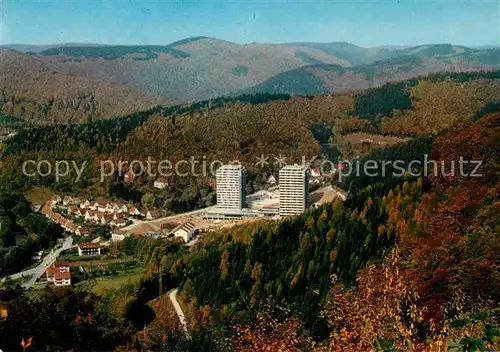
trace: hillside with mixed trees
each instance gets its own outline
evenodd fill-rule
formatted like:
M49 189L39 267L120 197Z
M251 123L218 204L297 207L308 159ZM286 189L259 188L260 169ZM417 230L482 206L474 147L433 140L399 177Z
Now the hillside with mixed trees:
M345 179L343 186L351 192L346 202L336 201L293 218L275 222L264 221L210 233L188 251L174 244L150 239L127 239L119 246L149 267L141 282L110 290L102 296L76 289L49 289L34 297L19 295L15 288L5 292L2 300L9 312L8 318L0 320L0 340L6 342L5 348L15 348L23 336L32 336L36 347L54 350L105 350L234 351L494 351L500 349L500 328L498 320L499 283L500 179L500 112L477 114L472 118L457 120L440 133L420 135L408 143L373 151L372 160L424 160L424 154L449 166L460 159L484 161L479 170L480 177L468 177L475 165L467 165L463 173L395 177L389 169L387 177L374 180L364 176ZM164 293L175 287L180 287L183 306L188 312L191 339L155 319ZM24 319L29 314L35 319Z
M38 127L23 125L23 121L5 117L0 122L17 130L17 134L2 145L2 188L24 190L36 185L48 186L66 192L80 192L91 189L108 195L115 193L118 176L109 177L102 185L99 181L100 160L110 159L114 161L139 159L146 163L148 156L157 161L167 159L172 162L193 157L202 162L240 160L248 169L252 187L258 188L268 174L277 172L272 163L264 168L256 168L256 158L263 153L270 157L282 155L289 162L301 163L304 156L307 160L314 156L335 161L353 158L358 154L385 145L376 143L377 135L386 135L398 141L429 133L435 134L459 121L476 118L498 109L500 98L500 86L499 71L472 73L440 73L361 91L332 95L298 96L262 94L222 98L190 104L167 107L161 106L117 118L80 124L62 124ZM58 183L54 184L54 177L26 177L18 166L30 159L55 161L61 159L75 160L79 165L85 161L88 165L84 175L76 185L73 181L75 174L71 173ZM165 195L166 199L172 199L184 194L187 208L194 207L209 181L207 177L172 179L175 189L190 189L190 191ZM152 180L141 178L133 185L135 197L146 191ZM355 142L360 133L375 142Z
M431 73L447 71L452 72L466 72L479 71L489 68L498 68L500 64L500 51L493 50L489 53L476 53L444 59L422 56L415 54L378 61L353 67L343 67L339 65L332 65L317 63L281 73L255 86L241 91L245 93L259 92L297 94L320 94L344 92L356 89L364 89L382 86L388 82L399 81Z
M2 64L8 74L2 83L6 89L3 103L7 113L30 118L45 119L48 113L56 121L78 120L81 116L99 118L130 113L136 110L151 107L150 102L163 102L167 99L189 102L245 93L321 94L376 87L390 81L398 81L438 71L462 71L499 69L500 65L499 49L475 49L447 44L431 45L403 48L365 48L347 43L238 44L207 37L193 37L166 45L86 45L70 44L59 46L12 46L12 50L1 49Z
M152 107L159 104L171 104L170 100L165 97L151 95L122 84L103 82L72 74L59 72L51 67L39 57L27 55L9 50L0 49L0 60L2 64L2 79L0 83L0 107L3 114L22 118L31 123L40 124L83 122L108 118L126 114Z
M494 351L500 349L500 329L498 319L500 252L498 237L500 229L500 71L457 73L438 73L357 91L325 95L251 94L170 106L159 105L112 118L76 123L43 124L6 114L0 117L0 126L16 133L1 144L0 177L0 272L10 273L31 265L31 252L52 247L63 230L32 210L23 195L34 187L45 187L62 194L125 199L138 204L147 198L166 213L182 212L213 204L214 192L210 177L171 177L168 189L154 190L153 178L139 177L127 185L119 173L99 182L100 161L184 159L240 161L247 167L247 191L260 188L269 174L277 172L277 166L256 167L256 157L282 155L290 163L315 158L337 160L386 161L436 160L455 165L455 177L446 173L396 176L394 168L388 168L384 177L350 176L335 184L349 192L346 202L338 200L290 219L257 222L203 234L197 244L188 248L172 241L130 237L114 247L146 268L141 280L95 294L84 287L44 289L34 295L24 293L16 283L1 283L0 307L9 313L0 319L0 339L3 350L16 350L22 338L33 337L33 350L202 351ZM21 166L25 160L47 160L53 163L64 159L88 165L77 183L74 170L62 178L23 175ZM187 316L191 338L184 336L168 305L167 291L179 287L179 298ZM483 160L479 177L468 177L457 174L461 155L466 160ZM468 164L463 171L471 173L475 165Z

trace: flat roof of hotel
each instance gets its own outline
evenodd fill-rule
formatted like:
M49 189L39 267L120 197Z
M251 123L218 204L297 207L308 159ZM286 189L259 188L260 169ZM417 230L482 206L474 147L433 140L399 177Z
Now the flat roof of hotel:
M219 167L219 169L240 169L244 167L240 164L224 164Z
M285 169L286 170L302 170L306 169L306 166L301 165L297 164L293 164L295 165L288 165L284 166L281 170Z

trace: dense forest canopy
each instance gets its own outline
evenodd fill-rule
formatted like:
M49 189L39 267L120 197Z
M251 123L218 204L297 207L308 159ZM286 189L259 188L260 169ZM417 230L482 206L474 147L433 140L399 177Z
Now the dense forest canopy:
M52 248L63 230L32 210L22 193L34 186L43 186L65 194L84 194L98 189L105 195L139 202L153 182L146 178L128 186L117 175L102 183L98 177L100 160L185 158L193 154L226 160L240 159L249 170L249 187L258 187L276 168L257 169L254 158L265 153L299 161L301 156L358 160L360 166L374 159L379 169L382 161L419 161L413 169L399 175L392 165L376 177L363 173L332 181L349 192L346 201L337 200L289 219L257 222L209 232L190 248L169 240L129 237L114 248L146 268L141 280L96 294L83 287L46 289L35 295L24 294L18 285L7 282L0 292L1 305L9 314L0 320L0 341L6 341L5 349L17 349L22 338L32 336L36 349L59 350L142 350L250 351L257 350L359 351L374 350L392 351L499 350L498 303L500 295L498 288L500 212L499 164L500 88L498 72L482 73L443 73L352 93L316 96L297 96L264 94L222 98L170 107L159 106L119 118L75 124L61 124L34 127L11 115L2 116L0 124L18 132L2 145L0 209L0 275L16 272L32 264L32 252ZM208 179L173 178L171 187L152 196L164 199L170 212L186 211L212 204L214 195ZM78 183L72 182L73 175L58 183L55 179L22 175L18 166L28 159L58 161L64 158L91 165ZM184 308L189 310L190 340L174 324L157 325L166 293L178 287ZM426 158L450 164L462 157L482 161L480 178L438 173L422 174ZM383 134L399 137L398 143L360 149L345 140L350 134L363 132L373 140Z

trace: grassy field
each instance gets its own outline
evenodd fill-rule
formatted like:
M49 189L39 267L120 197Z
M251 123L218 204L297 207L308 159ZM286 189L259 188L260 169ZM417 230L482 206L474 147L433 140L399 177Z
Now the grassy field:
M93 291L98 294L101 294L110 289L117 288L125 284L138 282L141 277L145 271L145 269L141 267L138 267L131 270L126 273L110 276L97 278L97 279L82 282L82 284L86 284L90 285Z
M87 257L82 257L70 258L69 262L70 266L74 267L75 266L82 266L101 265L105 266L110 264L117 263L123 263L128 262L134 260L134 258L129 256L121 258L105 258L93 257L93 261L92 259L81 259L84 258L89 258ZM64 258L60 259L64 261Z

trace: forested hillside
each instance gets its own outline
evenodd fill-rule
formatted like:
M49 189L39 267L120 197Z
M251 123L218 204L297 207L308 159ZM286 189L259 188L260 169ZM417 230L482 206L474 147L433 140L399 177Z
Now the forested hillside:
M147 160L148 156L155 160L167 159L173 162L194 157L200 162L240 160L248 169L250 180L263 179L265 175L277 171L271 163L264 168L256 167L256 158L264 154L270 157L282 155L289 162L301 163L304 156L308 160L314 156L331 159L335 162L341 159L352 158L373 148L384 146L375 142L366 144L350 142L357 132L369 135L382 134L397 137L414 137L422 134L435 133L451 126L457 121L475 118L496 110L500 99L500 82L497 71L484 73L441 73L361 91L336 95L310 96L297 96L261 94L215 99L198 103L166 107L162 106L118 118L81 124L18 128L17 135L9 139L3 147L2 176L6 181L3 186L8 189L26 189L34 185L53 186L60 190L78 192L99 182L100 160ZM17 166L30 159L55 161L62 158L88 163L84 176L77 184L72 183L76 174L71 173L58 184L54 184L54 177L25 177ZM198 178L190 181L189 204L194 204L202 186L209 180ZM103 192L109 193L115 178L111 176L102 186ZM11 119L4 119L9 126ZM173 180L174 184L182 180Z
M456 57L444 60L422 57L415 55L403 56L352 67L344 67L337 65L330 65L319 63L302 67L282 73L255 86L241 91L245 93L255 93L259 92L295 94L314 94L337 93L351 90L378 87L388 82L399 81L427 74L446 71L453 72L477 72L486 69L498 69L500 65L500 59L498 52L493 51L489 53L477 53L475 59L470 58L474 54L460 56L460 61ZM474 60L479 58L483 61L485 66L474 64Z
M471 71L497 69L500 65L499 48L481 50L447 44L427 45L403 48L364 48L348 43L239 44L207 37L193 37L166 45L114 45L70 44L59 46L29 46L17 45L10 47L16 51L2 49L2 61L7 75L3 105L10 102L5 113L49 122L74 121L120 115L151 107L156 103L166 103L170 99L189 102L244 93L318 94L343 92L355 89L364 89L440 71Z
M494 113L472 120L459 122L435 136L421 136L412 143L394 146L373 154L372 158L415 160L428 153L433 160L442 160L448 165L462 157L468 160L484 160L477 177L457 174L453 177L440 173L420 176L390 177L374 180L362 177L351 190L347 202L337 201L292 219L275 222L259 222L209 234L188 253L178 246L148 239L123 241L123 250L149 266L142 283L111 290L99 299L90 293L62 289L45 292L37 298L18 297L13 290L5 304L10 315L0 322L0 337L9 336L8 341L19 341L28 330L37 344L57 348L96 348L95 341L100 341L100 347L133 350L146 346L152 349L212 351L255 351L284 349L290 351L365 351L373 349L388 351L494 351L500 347L500 331L497 318L499 257L499 215L500 113ZM144 328L156 315L146 303L179 284L189 317L192 338L188 340L168 327ZM44 312L45 307L54 307L55 315L49 313L51 325L21 318L29 311ZM470 174L474 165L468 165L464 170Z
M42 124L50 124L62 122L83 122L113 117L152 107L158 104L170 104L169 100L164 97L155 97L124 85L105 83L69 74L60 73L38 57L25 55L9 50L2 49L0 53L3 78L0 83L0 102L3 114L21 117L31 122Z

